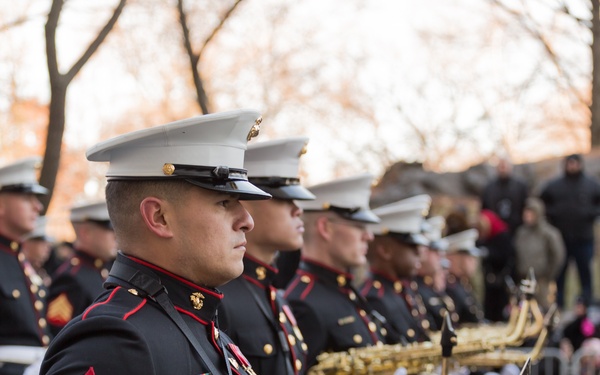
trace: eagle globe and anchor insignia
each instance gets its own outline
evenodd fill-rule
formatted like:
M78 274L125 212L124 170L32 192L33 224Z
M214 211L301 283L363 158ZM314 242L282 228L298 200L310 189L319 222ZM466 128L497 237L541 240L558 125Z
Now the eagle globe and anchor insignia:
M192 307L196 310L200 310L203 306L205 297L202 293L198 292L194 292L189 297L192 304Z

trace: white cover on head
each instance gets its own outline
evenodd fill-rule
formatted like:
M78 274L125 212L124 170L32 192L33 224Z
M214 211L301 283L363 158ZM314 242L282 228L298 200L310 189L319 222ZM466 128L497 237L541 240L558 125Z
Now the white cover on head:
M244 155L250 130L260 116L259 112L252 110L235 110L226 112L194 117L121 135L93 146L86 153L88 160L110 162L107 177L167 177L163 171L164 163L213 167L222 166L243 169Z
M442 237L443 231L445 227L446 223L444 216L434 216L427 219L424 234L430 241L439 241Z
M245 154L244 167L247 169L249 177L265 177L274 176L288 178L297 178L299 173L299 167L300 157L304 152L309 139L308 137L294 137L250 144Z
M71 208L70 217L71 222L82 222L90 220L95 221L110 221L110 219L107 207L106 201L100 201L102 202L97 202L82 204L80 204Z
M343 178L312 186L308 188L317 198L312 201L307 201L299 202L302 208L306 210L326 210L329 206L333 206L348 209L360 208L368 211L371 191L371 184L373 180L373 175L369 174L362 174L355 176Z
M30 190L35 193L43 194L47 193L47 190L38 184L37 173L42 163L42 158L38 156L31 156L33 157L24 158L2 167L0 167L0 192L4 188L19 185L23 185L29 188L20 190Z
M24 239L26 240L33 239L43 239L47 241L51 241L51 238L46 234L47 218L44 216L39 216L36 220L36 222L34 230L26 235Z
M305 211L321 211L334 210L331 208L339 208L352 211L345 216L347 219L368 222L379 222L379 219L370 211L369 204L371 192L371 185L373 181L373 175L369 174L363 174L344 178L342 178L313 186L308 188L317 198L310 201L298 201L295 203Z
M110 162L107 175L109 181L136 179L180 179L205 189L231 194L238 194L240 200L268 199L272 197L249 182L243 164L248 141L258 134L261 120L258 111L242 109L199 116L125 134L102 142L90 148L86 153L88 160Z
M422 230L422 225L424 218L429 212L431 201L431 197L427 195L421 195L401 200L372 210L381 219L380 223L369 226L374 234L384 235L390 232L397 233L403 233L420 234Z
M460 252L465 252L471 254L469 255L478 256L482 253L480 251L476 246L476 242L479 234L477 229L469 229L464 231L460 232L444 237L448 244L447 253L450 254Z

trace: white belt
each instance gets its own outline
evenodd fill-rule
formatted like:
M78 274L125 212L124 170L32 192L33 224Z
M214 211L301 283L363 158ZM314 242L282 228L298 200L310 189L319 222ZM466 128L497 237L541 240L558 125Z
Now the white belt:
M8 345L10 346L0 346L0 364L1 362L29 365L41 359L45 355L46 348L42 347L24 346Z

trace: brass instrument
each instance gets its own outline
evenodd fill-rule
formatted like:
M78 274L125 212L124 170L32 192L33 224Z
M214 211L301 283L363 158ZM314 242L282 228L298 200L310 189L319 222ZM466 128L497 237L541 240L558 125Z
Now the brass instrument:
M442 331L433 336L431 341L422 343L386 345L381 344L362 348L353 348L343 352L323 353L318 356L318 363L309 369L308 375L392 375L400 368L404 368L409 375L429 374L441 366L445 374L452 365L465 365L495 367L510 363L523 365L529 357L536 360L542 354L555 309L544 318L537 303L533 297L536 285L532 271L529 277L522 281L520 303L516 304L508 324L500 325L481 325L477 327L464 328L454 331L447 312L444 321ZM509 348L521 345L526 338L539 336L531 354Z
M500 367L508 363L512 363L521 366L529 360L535 362L542 356L544 347L549 336L554 326L554 322L555 314L557 309L554 303L551 307L544 318L543 327L539 335L536 340L535 344L530 352L525 352L520 350L514 349L499 348L499 350L492 352L484 353L464 358L460 361L462 365L480 367Z

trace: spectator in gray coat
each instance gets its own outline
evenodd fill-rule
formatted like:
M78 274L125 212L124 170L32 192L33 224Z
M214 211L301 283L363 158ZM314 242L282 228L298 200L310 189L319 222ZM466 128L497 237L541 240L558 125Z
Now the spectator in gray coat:
M538 286L536 293L536 299L543 309L547 310L551 303L548 298L550 285L558 275L565 258L565 249L561 234L557 228L548 223L545 217L545 210L543 202L539 198L529 197L526 202L523 214L523 223L517 230L515 236L515 244L517 260L516 265L518 279L526 278L529 268L533 268Z

